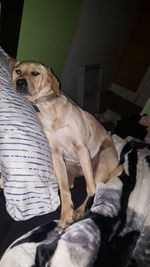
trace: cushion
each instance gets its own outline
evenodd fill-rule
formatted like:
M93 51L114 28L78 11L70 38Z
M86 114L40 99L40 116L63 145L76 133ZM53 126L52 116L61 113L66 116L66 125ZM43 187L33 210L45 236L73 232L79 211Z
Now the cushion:
M0 123L0 163L2 182L3 180L4 193L6 200L6 208L11 217L17 220L25 220L37 215L45 214L56 210L60 203L58 193L58 187L56 179L53 173L53 169L50 151L48 142L43 132L35 111L31 104L22 96L16 93L11 83L11 74L8 65L8 56L0 47L0 114L1 118Z

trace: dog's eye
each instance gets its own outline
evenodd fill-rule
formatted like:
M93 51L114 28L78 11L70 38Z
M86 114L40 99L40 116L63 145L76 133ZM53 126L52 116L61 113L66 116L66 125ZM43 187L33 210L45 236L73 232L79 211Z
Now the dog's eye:
M34 76L36 76L40 74L39 72L33 71L30 73Z
M21 70L17 69L16 72L17 74L21 74Z

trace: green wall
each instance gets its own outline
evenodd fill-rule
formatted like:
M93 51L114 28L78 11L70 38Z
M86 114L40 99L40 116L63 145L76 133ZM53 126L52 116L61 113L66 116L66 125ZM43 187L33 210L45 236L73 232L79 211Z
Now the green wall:
M17 60L33 60L41 62L46 65L50 66L58 77L60 78L62 73L67 54L72 42L73 36L75 32L82 5L83 0L24 0L24 6L21 26L17 56Z

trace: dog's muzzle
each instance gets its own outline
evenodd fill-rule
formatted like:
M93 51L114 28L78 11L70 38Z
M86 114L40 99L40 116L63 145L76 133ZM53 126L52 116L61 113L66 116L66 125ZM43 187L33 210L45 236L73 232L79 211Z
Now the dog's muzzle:
M22 94L27 94L28 92L27 82L23 77L22 79L18 79L16 82L16 90Z

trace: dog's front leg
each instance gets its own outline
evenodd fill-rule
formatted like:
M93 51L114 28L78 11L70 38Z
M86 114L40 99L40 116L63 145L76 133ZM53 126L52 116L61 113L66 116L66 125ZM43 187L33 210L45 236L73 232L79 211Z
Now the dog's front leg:
M53 147L51 151L52 153L53 166L58 182L60 191L61 201L61 216L59 226L63 228L66 228L73 220L73 204L71 199L71 195L69 189L69 185L68 180L66 167L65 162L64 162L62 153L57 149L53 149Z
M79 159L83 174L85 178L86 182L86 187L88 196L90 196L94 194L95 192L95 183L94 178L93 169L91 161L91 159L89 151L85 146L81 144L76 146L77 152Z
M76 210L74 214L74 219L78 219L83 215L86 204L88 197L93 195L94 194L96 189L95 187L95 183L93 171L93 167L92 166L90 154L87 148L83 145L77 145L76 147L79 160L86 183L87 197L83 204L77 209Z

